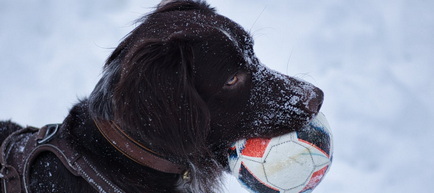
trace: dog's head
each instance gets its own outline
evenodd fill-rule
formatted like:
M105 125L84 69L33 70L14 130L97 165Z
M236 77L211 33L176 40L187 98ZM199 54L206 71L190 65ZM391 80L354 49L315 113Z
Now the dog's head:
M226 158L225 150L233 142L241 138L258 137L271 137L299 129L310 121L319 111L323 98L321 90L306 82L272 71L261 64L254 54L252 38L242 27L229 19L218 14L205 3L194 1L163 1L155 11L140 20L140 25L131 32L120 44L108 59L101 79L89 98L90 112L94 118L113 120L136 140L176 162L195 165L195 167L207 167L211 164L224 166Z

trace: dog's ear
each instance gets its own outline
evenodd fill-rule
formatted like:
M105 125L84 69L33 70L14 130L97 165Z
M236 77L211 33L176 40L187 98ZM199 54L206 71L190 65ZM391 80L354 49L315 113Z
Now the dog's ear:
M121 63L119 79L113 90L114 118L132 136L139 136L137 140L155 147L153 148L170 154L201 149L209 131L209 124L210 118L207 106L194 87L195 71L194 55L191 42L182 38L173 36L163 40L145 40L130 47ZM185 152L186 155L192 152Z
M129 44L132 40L132 36L128 36L125 40L123 40L108 58L104 67L101 79L99 81L90 95L88 100L89 110L90 115L94 118L109 120L113 120L114 116L114 112L113 95L115 85L119 82L120 77L122 68L121 63Z

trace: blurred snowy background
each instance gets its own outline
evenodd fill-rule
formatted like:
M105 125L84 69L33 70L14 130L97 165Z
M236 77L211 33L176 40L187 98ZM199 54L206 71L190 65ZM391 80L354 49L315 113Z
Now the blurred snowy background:
M323 110L333 129L335 141L335 154L333 167L314 193L386 193L432 192L434 188L434 150L433 146L434 130L434 82L431 78L434 72L434 1L424 0L330 0L326 1L300 0L208 0L218 11L239 23L252 33L256 41L255 49L258 56L265 65L284 73L302 78L315 84L325 91L326 97ZM48 123L61 122L77 99L85 97L90 93L99 77L105 59L119 42L134 27L133 20L152 10L159 0L64 0L0 0L0 119L11 119L23 125L42 126ZM238 193L245 192L230 176L226 186L227 193Z

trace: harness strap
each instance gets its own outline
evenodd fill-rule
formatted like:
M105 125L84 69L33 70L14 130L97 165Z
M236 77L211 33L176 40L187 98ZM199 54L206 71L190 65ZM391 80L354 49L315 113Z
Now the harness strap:
M72 145L72 143L62 136L62 128L59 124L57 127L60 127L60 133L57 135L60 135L47 140L45 144L41 144L36 147L31 153L25 163L25 167L29 167L24 170L24 181L26 185L28 185L29 179L30 166L32 162L37 156L39 154L43 152L48 151L53 153L60 159L63 164L73 175L80 176L84 179L97 190L101 193L125 193L120 188L113 183L106 177L94 167L94 163L84 155L79 154ZM45 139L53 136L53 133L46 133L52 131L49 127L54 125L49 125L42 128L41 129L38 134L38 139L39 143ZM28 187L26 187L26 192L29 192ZM45 138L40 137L45 136Z
M19 175L16 169L12 166L8 165L4 165L1 170L2 186L3 190L2 191L6 193L21 193L21 183Z
M113 183L95 167L93 162L84 155L79 154L66 136L64 129L59 125L47 125L40 129L32 128L26 128L14 133L5 140L1 147L1 154L0 161L2 165L0 172L0 178L2 182L3 191L7 193L20 193L23 192L30 193L30 170L34 160L43 152L50 152L54 154L73 175L82 177L85 180L100 193L123 193L125 192ZM25 144L25 147L20 145Z
M22 182L21 180L22 164L20 164L24 159L24 154L25 147L27 143L30 139L33 133L39 129L32 127L28 127L14 132L5 139L1 145L0 149L1 153L0 160L1 166L0 175L2 191L6 193L22 193Z

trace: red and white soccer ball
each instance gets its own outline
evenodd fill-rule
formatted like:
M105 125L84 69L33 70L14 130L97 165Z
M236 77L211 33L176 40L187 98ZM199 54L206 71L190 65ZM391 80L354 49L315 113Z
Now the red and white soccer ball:
M228 151L228 156L230 171L246 189L253 193L309 193L318 185L325 175L329 168L332 161L333 146L332 141L332 136L325 116L321 112L311 122L310 124L299 131L290 133L269 139L259 138L255 138L237 141Z

